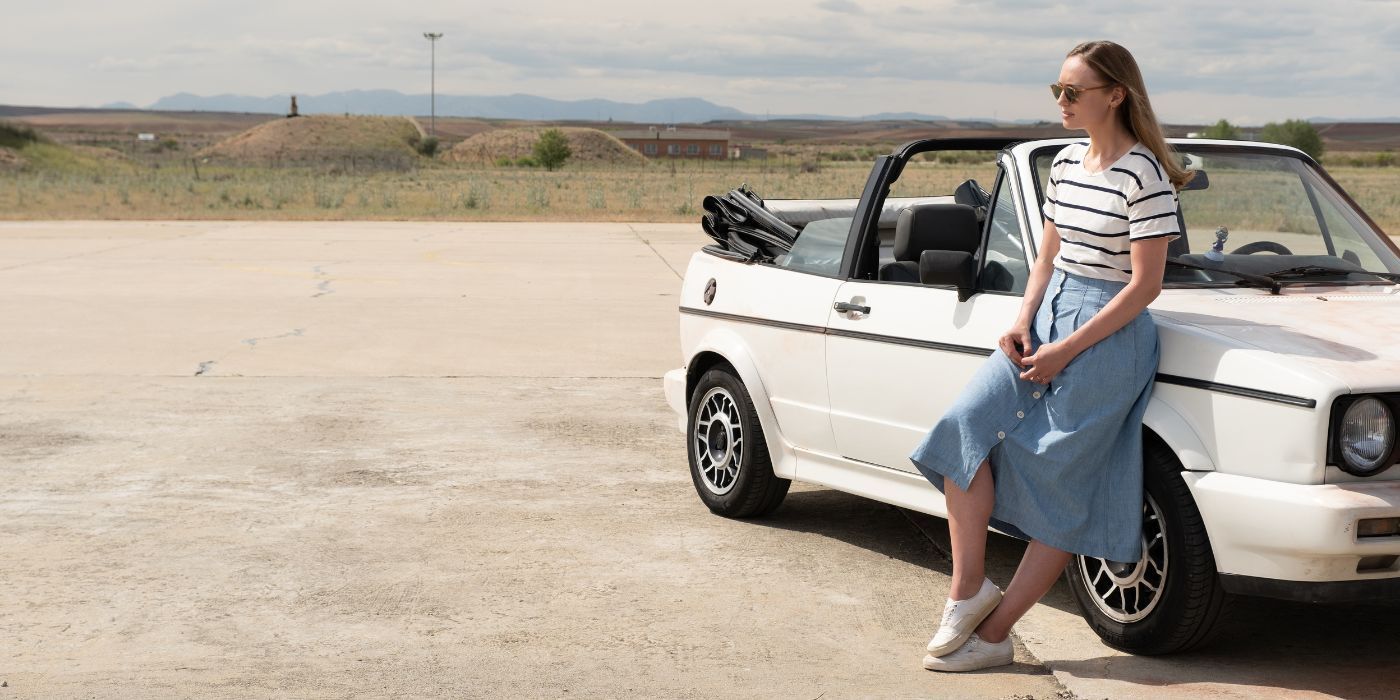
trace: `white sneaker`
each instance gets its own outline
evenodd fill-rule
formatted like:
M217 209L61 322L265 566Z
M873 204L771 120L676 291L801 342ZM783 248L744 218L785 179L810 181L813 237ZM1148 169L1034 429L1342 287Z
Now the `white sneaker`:
M989 580L984 578L984 582L978 592L971 598L961 601L947 600L943 611L939 629L929 643L927 649L931 656L938 657L947 654L960 647L978 626L998 606L1003 592Z
M951 653L941 657L929 655L923 658L924 669L948 672L959 672L983 669L1012 663L1014 655L1013 645L1009 637L998 644L982 640L977 634L972 633L964 644Z

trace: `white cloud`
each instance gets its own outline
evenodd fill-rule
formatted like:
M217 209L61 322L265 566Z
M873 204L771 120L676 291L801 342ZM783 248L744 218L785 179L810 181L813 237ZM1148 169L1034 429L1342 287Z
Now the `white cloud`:
M210 7L173 0L136 0L120 4L78 0L58 9L32 2L8 10L8 19L31 30L10 35L0 50L0 65L20 67L2 99L19 103L90 104L118 100L146 103L173 92L265 94L378 88L421 91L430 51L422 31L445 32L437 46L438 90L458 94L530 93L565 99L596 97L639 101L655 97L698 96L749 111L860 113L914 110L958 116L1042 117L1054 111L1040 87L1053 79L1068 48L1086 39L1109 38L1128 46L1139 60L1162 118L1215 119L1223 108L1268 119L1299 115L1348 117L1400 115L1400 16L1400 3L1343 0L1326 7L1312 0L1186 1L1146 6L1114 0L1081 0L1073 4L1043 0L931 0L917 4L878 0L767 1L714 0L702 10L633 0L598 0L585 6L552 2L510 4L421 0L410 5L364 0L247 1Z

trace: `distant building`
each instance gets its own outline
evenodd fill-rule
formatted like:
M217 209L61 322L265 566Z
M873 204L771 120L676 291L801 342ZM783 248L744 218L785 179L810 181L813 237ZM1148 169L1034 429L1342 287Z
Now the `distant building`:
M669 157L674 158L722 159L728 158L730 132L721 130L679 129L671 126L660 128L654 126L645 129L615 131L611 134L645 156L653 158Z
M747 144L736 144L729 147L729 157L736 160L763 159L767 159L767 149L755 147Z

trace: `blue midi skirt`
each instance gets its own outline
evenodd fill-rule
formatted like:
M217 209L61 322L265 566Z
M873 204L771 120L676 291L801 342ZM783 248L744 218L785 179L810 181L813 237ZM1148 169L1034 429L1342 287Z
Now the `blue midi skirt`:
M1128 563L1140 559L1143 503L1142 422L1160 357L1156 327L1147 309L1123 327L1079 354L1046 385L1019 379L1021 369L999 348L983 363L944 416L930 430L909 457L921 473L942 493L946 476L965 491L983 460L990 461L995 497L991 524L1003 532L1073 553ZM1095 315L1126 283L1073 275L1055 268L1031 327L1032 352L1042 343L1061 340Z

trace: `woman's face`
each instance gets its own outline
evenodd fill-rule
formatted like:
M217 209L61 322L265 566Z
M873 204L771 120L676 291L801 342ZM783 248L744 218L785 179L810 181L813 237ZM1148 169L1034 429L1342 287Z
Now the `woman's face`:
M1062 92L1057 101L1060 108L1063 128L1073 130L1093 130L1111 123L1114 116L1114 106L1120 104L1125 92L1122 87L1114 85L1110 88L1080 91L1074 104L1069 102L1067 92ZM1057 80L1061 85L1072 86L1079 89L1102 87L1110 84L1077 55L1066 58Z

